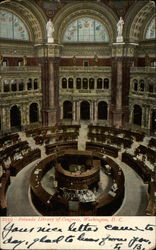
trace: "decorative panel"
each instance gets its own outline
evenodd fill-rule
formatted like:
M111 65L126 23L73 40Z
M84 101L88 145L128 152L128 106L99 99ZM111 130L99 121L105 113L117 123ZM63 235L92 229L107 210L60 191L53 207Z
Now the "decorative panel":
M24 24L17 16L12 13L5 10L0 10L0 38L14 39L21 40L29 40L29 36L26 28Z
M66 42L107 42L109 41L109 37L108 33L106 29L102 23L92 18L86 17L82 18L80 18L74 21L68 25L66 30L64 34L63 41Z

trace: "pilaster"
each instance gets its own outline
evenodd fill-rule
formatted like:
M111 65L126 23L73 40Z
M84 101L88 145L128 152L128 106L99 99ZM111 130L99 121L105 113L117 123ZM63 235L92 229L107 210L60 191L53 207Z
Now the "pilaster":
M61 45L52 43L48 43L43 45L38 46L38 54L40 58L42 65L42 88L43 98L42 113L43 125L49 126L54 125L58 122L59 122L61 117L60 118L59 97L59 69L60 51L62 46Z
M129 124L129 110L128 105L129 107L128 98L130 85L130 81L129 77L130 73L130 68L132 65L134 60L135 54L135 48L138 44L132 44L121 42L116 42L118 43L113 43L112 48L112 83L113 81L112 88L112 100L110 108L110 116L111 122L110 120L111 125L116 127L119 128L128 128Z

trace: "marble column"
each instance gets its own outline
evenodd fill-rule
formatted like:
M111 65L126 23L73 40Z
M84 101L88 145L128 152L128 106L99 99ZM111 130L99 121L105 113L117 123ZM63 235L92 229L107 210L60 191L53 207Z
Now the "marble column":
M148 129L148 124L149 110L150 106L148 105L146 105L145 116L145 128Z
M117 63L117 70L116 68L117 72L116 85L116 107L114 111L114 123L115 127L120 128L122 125L122 79L123 75L122 68L122 62L121 60L117 60L116 65Z
M9 128L10 128L9 124L11 123L7 124L7 110L5 106L3 109L2 107L1 120L1 131L3 132Z
M47 43L49 44L44 45L43 50L43 56L42 61L43 59L42 66L42 81L43 103L42 111L43 121L43 125L49 126L54 125L59 122L60 118L59 97L59 69L60 51L61 45Z
M111 112L110 110L111 114L112 125L113 125L118 128L124 128L128 127L129 109L129 104L127 98L129 94L130 82L130 69L132 65L135 55L135 49L138 44L121 42L119 43L113 43L112 50L112 78L113 86L112 84Z
M5 107L2 109L3 113L3 122L4 126L2 127L4 127L4 131L7 130L9 130L11 128L10 113L10 107Z
M152 111L150 107L149 106L148 117L148 130L152 129L151 128L151 115Z
M145 125L145 124L146 112L145 114L146 110L146 107L144 106L142 106L142 114L141 127L142 128L144 129Z
M29 104L27 109L27 104L23 104L25 105L22 105L20 109L21 115L21 126L24 127L28 124L30 123L29 118ZM28 113L27 111L28 109Z
M76 101L73 101L73 121L75 124L76 118Z
M111 125L110 120L110 104L108 102L107 111L107 125L110 126Z
M90 106L90 120L93 124L94 118L94 101L91 101Z
M80 101L77 101L77 120L79 124L80 122Z
M130 111L129 122L129 126L131 127L133 123L133 108L131 107Z
M63 120L63 102L60 107L60 119Z
M94 103L94 123L97 124L98 120L98 107L97 100L95 100Z
M55 96L54 79L55 81L54 76L54 61L51 57L49 60L49 73L48 71L49 77L49 98L48 98L49 100L47 113L48 117L48 125L52 125L54 123L55 125L56 121L56 115L55 100L56 97Z

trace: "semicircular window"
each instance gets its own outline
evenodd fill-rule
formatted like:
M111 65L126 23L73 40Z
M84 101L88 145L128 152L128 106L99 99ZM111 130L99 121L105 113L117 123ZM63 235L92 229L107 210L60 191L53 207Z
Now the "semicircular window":
M109 37L107 29L106 29L102 23L92 18L86 17L82 18L77 19L69 24L66 29L63 37L63 41L66 42L107 42L109 41Z
M17 16L12 13L5 10L0 10L0 38L14 39L19 40L29 40L29 36L26 28L24 24Z
M156 17L154 17L151 21L148 27L146 33L146 37L145 35L146 39L155 39L156 37Z

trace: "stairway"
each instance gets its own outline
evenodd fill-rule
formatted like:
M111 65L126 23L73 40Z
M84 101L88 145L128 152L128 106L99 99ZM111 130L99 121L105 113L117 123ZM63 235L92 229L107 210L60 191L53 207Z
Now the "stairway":
M79 130L78 143L78 150L83 151L87 150L86 149L86 143L88 136L87 137L88 131L88 125L86 124L81 124L81 126Z

